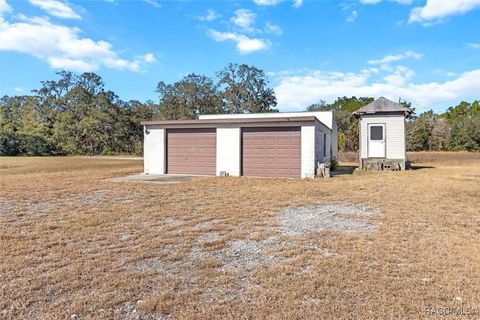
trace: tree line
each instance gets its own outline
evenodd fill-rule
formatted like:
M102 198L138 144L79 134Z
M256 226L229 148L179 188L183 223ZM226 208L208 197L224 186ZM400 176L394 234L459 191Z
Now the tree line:
M113 91L107 90L101 77L94 73L75 74L67 71L57 72L58 80L41 81L40 88L33 90L31 95L5 96L0 99L0 155L87 155L133 153L142 154L143 134L139 121L158 119L162 120L195 119L201 114L278 112L276 97L263 70L248 65L231 63L212 77L192 73L171 84L159 82L156 91L159 97L158 102L149 101L143 102L135 100L123 101ZM430 110L417 115L413 114L407 121L407 149L412 151L427 150L459 150L480 151L480 100L471 103L465 102L449 108L443 113L438 114ZM358 121L351 113L374 100L370 97L340 97L331 104L321 101L307 107L305 111L334 111L339 131L339 149L343 151L358 151ZM410 103L402 102L406 106L411 107Z
M277 103L274 91L268 85L268 79L263 71L253 66L234 64L228 64L224 69L216 73L215 79L202 75L190 74L174 84L158 83L156 90L159 96L159 103L151 101L141 102L136 100L122 101L113 91L107 90L101 77L94 73L75 74L71 72L63 71L57 73L59 79L41 82L40 88L32 91L32 95L6 96L0 99L0 155L89 155L131 153L142 154L143 134L139 121L157 119L163 120L194 119L200 114L227 113L278 112L275 108Z
M449 107L444 113L436 113L431 110L417 114L415 112L407 119L406 128L407 151L445 151L449 150L456 151L462 150L473 151L480 151L480 100L476 100L471 103L466 102L462 102L455 106ZM330 110L334 111L339 131L339 149L343 151L357 151L359 146L358 128L358 120L351 116L354 111L374 100L372 97L341 97L329 105L323 101L311 105L306 109L309 111L317 111ZM415 111L409 102L401 101L402 104Z

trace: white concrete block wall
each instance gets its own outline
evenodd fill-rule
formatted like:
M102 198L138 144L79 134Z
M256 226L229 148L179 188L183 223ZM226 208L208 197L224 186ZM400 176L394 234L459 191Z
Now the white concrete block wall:
M165 157L166 153L165 149L166 145L165 146L166 136L165 129L161 128L155 128L157 129L147 127L144 131L144 173L151 174L165 174L166 170L165 165Z
M317 163L321 163L330 162L332 158L332 130L328 129L326 126L319 122L315 123L315 168L317 168ZM323 149L324 143L326 146L326 153L324 156Z
M240 127L224 128L218 127L216 133L216 153L217 151L216 167L217 175L219 175L221 171L225 171L231 176L240 176L241 170L241 131Z
M406 159L405 132L405 118L402 113L399 115L365 115L361 117L360 122L360 158L368 158L368 124L381 123L385 124L386 128L386 158L391 159Z
M331 153L332 151L331 157L337 159L338 159L338 127L336 122L334 118L332 123L331 140Z
M315 125L306 125L301 127L301 178L313 178L315 174Z
M316 124L315 129L315 170L318 166L317 165L319 161L320 163L324 162L323 157L321 153L323 150L322 151L323 139L323 135L318 126Z

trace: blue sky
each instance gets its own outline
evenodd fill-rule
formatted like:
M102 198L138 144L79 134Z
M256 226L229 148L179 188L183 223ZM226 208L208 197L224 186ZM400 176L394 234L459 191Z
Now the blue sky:
M269 76L271 85L275 90L281 111L303 110L310 104L322 99L330 102L339 96L383 96L395 100L401 98L412 102L421 111L432 108L440 111L463 100L480 99L480 0L366 0L332 1L286 0L218 1L100 0L90 1L28 0L22 1L0 0L0 95L28 94L32 89L38 88L41 80L57 79L54 72L63 69L79 72L92 71L102 76L108 89L115 91L122 99L158 100L154 91L158 81L173 82L192 72L212 75L230 62L252 64L264 70Z

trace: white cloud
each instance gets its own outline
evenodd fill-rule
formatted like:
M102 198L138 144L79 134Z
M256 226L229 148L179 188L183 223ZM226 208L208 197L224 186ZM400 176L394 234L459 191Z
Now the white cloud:
M55 69L61 69L77 71L84 72L93 71L99 68L97 63L79 59L75 59L64 57L53 56L51 57L47 57L46 59L51 67Z
M281 35L283 32L283 31L280 26L272 24L273 23L267 22L265 25L265 29L264 27L265 32L277 35Z
M161 7L160 3L155 0L141 0L144 2L151 5L156 8L160 8Z
M424 7L416 7L411 11L409 19L409 23L413 23L417 22L422 23L427 26L433 22L437 22L444 18L452 15L456 15L463 14L476 8L480 7L480 0L427 0Z
M378 4L379 3L384 0L360 0L360 3L370 5ZM389 1L401 4L410 4L414 1L412 0L391 0ZM448 1L450 0L446 0Z
M144 55L144 61L148 63L152 63L156 61L156 60L155 56L151 53L148 53Z
M298 8L302 6L303 2L303 0L294 0L294 2L293 7Z
M284 0L253 0L255 4L262 6L273 6L278 4ZM302 6L303 2L303 0L293 0L293 6L294 8L298 8Z
M0 0L0 20L4 13L7 13L11 11L12 10L11 8L6 1L7 0Z
M353 10L347 18L346 20L347 22L351 22L355 21L358 16L358 12L355 10Z
M376 60L369 60L368 62L369 64L380 65L387 65L393 62L395 62L409 58L412 58L417 60L421 58L422 54L414 52L415 51L408 51L395 55L388 55L383 57L383 58Z
M65 26L51 23L47 18L30 18L20 15L21 22L11 22L0 20L0 33L2 36L0 43L0 51L13 51L28 54L47 62L52 68L83 72L88 71L94 71L102 66L122 70L139 71L147 63L153 62L154 56L150 54L130 60L120 58L113 49L111 44L103 40L96 41L85 37L81 37L81 30L78 28Z
M203 16L199 16L198 19L201 21L207 21L209 22L214 20L221 16L217 14L215 10L211 9L208 9L207 12L207 14Z
M20 87L18 86L14 88L14 91L17 93L23 93L25 91L23 87Z
M254 1L257 5L266 6L275 5L281 2L283 0L254 0Z
M29 0L30 4L38 7L45 11L49 14L56 17L60 18L69 19L81 19L80 15L75 12L69 5L60 1L54 0Z
M161 6L161 4L156 0L137 0L151 5L156 8L160 8ZM104 0L102 1L108 2L113 4L117 4L122 1L118 0L120 1L114 0Z
M255 23L256 15L256 14L246 9L240 9L235 11L234 15L231 19L232 23L238 26L246 31L253 31L252 25Z
M359 1L363 4L376 4L382 1L383 0L361 0Z
M229 41L234 41L236 44L237 51L243 54L253 53L252 52L265 50L270 47L270 43L268 40L252 38L247 37L247 36L231 32L221 32L213 30L210 30L208 34L211 38L218 42Z
M414 72L407 68L399 66L392 71L380 76L369 70L363 70L359 72L340 72L313 70L296 75L292 74L277 77L278 85L274 87L280 110L304 110L308 105L322 99L332 103L337 97L346 96L368 96L375 97L384 96L395 101L401 98L412 102L414 106L421 108L444 107L457 103L461 100L476 99L480 90L480 69L473 70L460 74L454 79L443 82L412 83Z
M471 48L476 49L480 49L480 43L468 43L467 45Z

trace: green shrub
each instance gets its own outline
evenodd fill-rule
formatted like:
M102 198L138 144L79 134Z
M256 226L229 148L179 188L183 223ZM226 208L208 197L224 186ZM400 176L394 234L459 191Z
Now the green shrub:
M337 170L336 169L338 166L338 162L336 158L334 156L331 161L330 168L331 171Z
M19 150L20 145L19 141L18 136L15 132L11 131L0 131L0 156L15 156L20 154L20 148Z
M31 156L42 156L49 155L53 154L54 148L53 144L44 137L36 134L24 133L20 133L19 135L21 147L20 148L21 154Z

